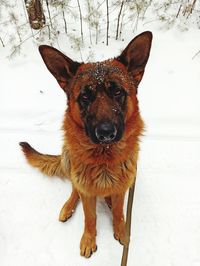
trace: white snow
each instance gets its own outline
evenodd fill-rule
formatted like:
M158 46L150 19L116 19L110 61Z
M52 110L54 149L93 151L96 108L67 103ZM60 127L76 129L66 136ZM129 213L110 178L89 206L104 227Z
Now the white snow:
M200 48L199 31L193 30L181 33L176 30L165 31L153 30L154 37L151 55L143 80L140 85L138 95L140 103L141 112L146 123L146 131L141 143L141 149L133 211L132 235L131 239L128 266L200 266L200 260L200 139L200 58L191 59ZM71 219L65 223L60 223L58 219L59 211L70 193L71 187L69 181L62 181L57 178L47 178L27 164L18 145L18 141L27 141L41 152L56 154L60 153L62 142L62 133L60 129L66 104L66 97L44 65L35 47L28 56L8 62L2 55L0 60L1 76L0 101L0 244L0 266L7 266L103 266L119 266L123 247L113 238L111 214L104 202L99 199L97 211L97 241L98 249L89 260L79 256L79 243L83 230L83 212L80 203ZM97 48L97 58L111 57L117 54L134 36L127 35L127 39L122 43L115 42L107 48ZM65 53L73 58L73 53L68 48ZM138 33L146 29L141 28Z

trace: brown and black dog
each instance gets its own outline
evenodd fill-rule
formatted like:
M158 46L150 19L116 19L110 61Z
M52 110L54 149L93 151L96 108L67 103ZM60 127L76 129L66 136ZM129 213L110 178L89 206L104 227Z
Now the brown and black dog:
M66 93L68 100L68 107L65 114L63 126L64 134L64 143L61 155L45 155L38 152L25 142L20 143L27 159L30 164L49 176L55 175L70 178L72 185L72 194L61 210L59 220L65 222L72 214L80 197L85 215L85 228L80 244L80 252L82 256L89 257L96 249L96 196L105 197L107 204L112 208L113 218L114 237L122 244L126 244L128 240L125 227L123 208L125 192L134 184L139 147L139 138L142 133L144 125L140 115L137 97L137 88L142 78L149 55L151 46L152 36L151 32L144 32L132 40L120 56L114 59L95 63L77 63L54 48L43 45L38 48L47 67L57 80L60 86Z

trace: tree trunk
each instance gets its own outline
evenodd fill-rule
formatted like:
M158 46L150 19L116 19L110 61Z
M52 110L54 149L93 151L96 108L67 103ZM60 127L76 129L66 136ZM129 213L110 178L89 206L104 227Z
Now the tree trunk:
M42 0L25 0L26 7L28 15L30 26L31 24L31 28L35 29L33 30L38 30L44 27L45 23L45 17L42 6L41 1Z

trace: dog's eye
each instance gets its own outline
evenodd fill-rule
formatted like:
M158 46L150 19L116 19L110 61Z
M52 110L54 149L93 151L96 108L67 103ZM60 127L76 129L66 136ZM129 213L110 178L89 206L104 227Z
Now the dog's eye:
M94 100L95 96L93 91L91 87L92 86L85 86L81 93L80 94L78 98L78 100L79 104L83 107L88 105L88 104Z
M116 88L113 92L113 96L116 97L117 97L122 95L122 89L118 88Z
M78 100L81 105L81 106L85 106L89 104L91 100L91 96L90 95L86 93L82 93L81 95L80 93Z
M123 88L114 82L110 82L109 93L111 97L119 98L120 97L124 95L124 91Z
M83 93L81 96L81 100L84 101L88 101L90 97L91 96L86 93Z

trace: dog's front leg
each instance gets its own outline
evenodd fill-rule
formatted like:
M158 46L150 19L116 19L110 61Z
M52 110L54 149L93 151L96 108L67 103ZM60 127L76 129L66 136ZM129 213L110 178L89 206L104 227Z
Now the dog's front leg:
M83 256L87 257L87 258L91 256L93 252L95 252L97 248L96 243L96 197L90 197L83 194L80 194L81 201L82 201L85 218L85 226L83 235L81 239L80 246L80 254Z
M113 221L114 235L115 239L119 241L121 244L125 245L128 243L128 239L126 231L126 227L124 218L123 209L124 203L125 193L120 193L122 194L116 194L111 196L112 205Z
M68 220L72 215L75 209L79 199L79 195L77 191L72 184L72 190L70 198L69 198L62 208L60 212L59 219L62 222L64 222Z

